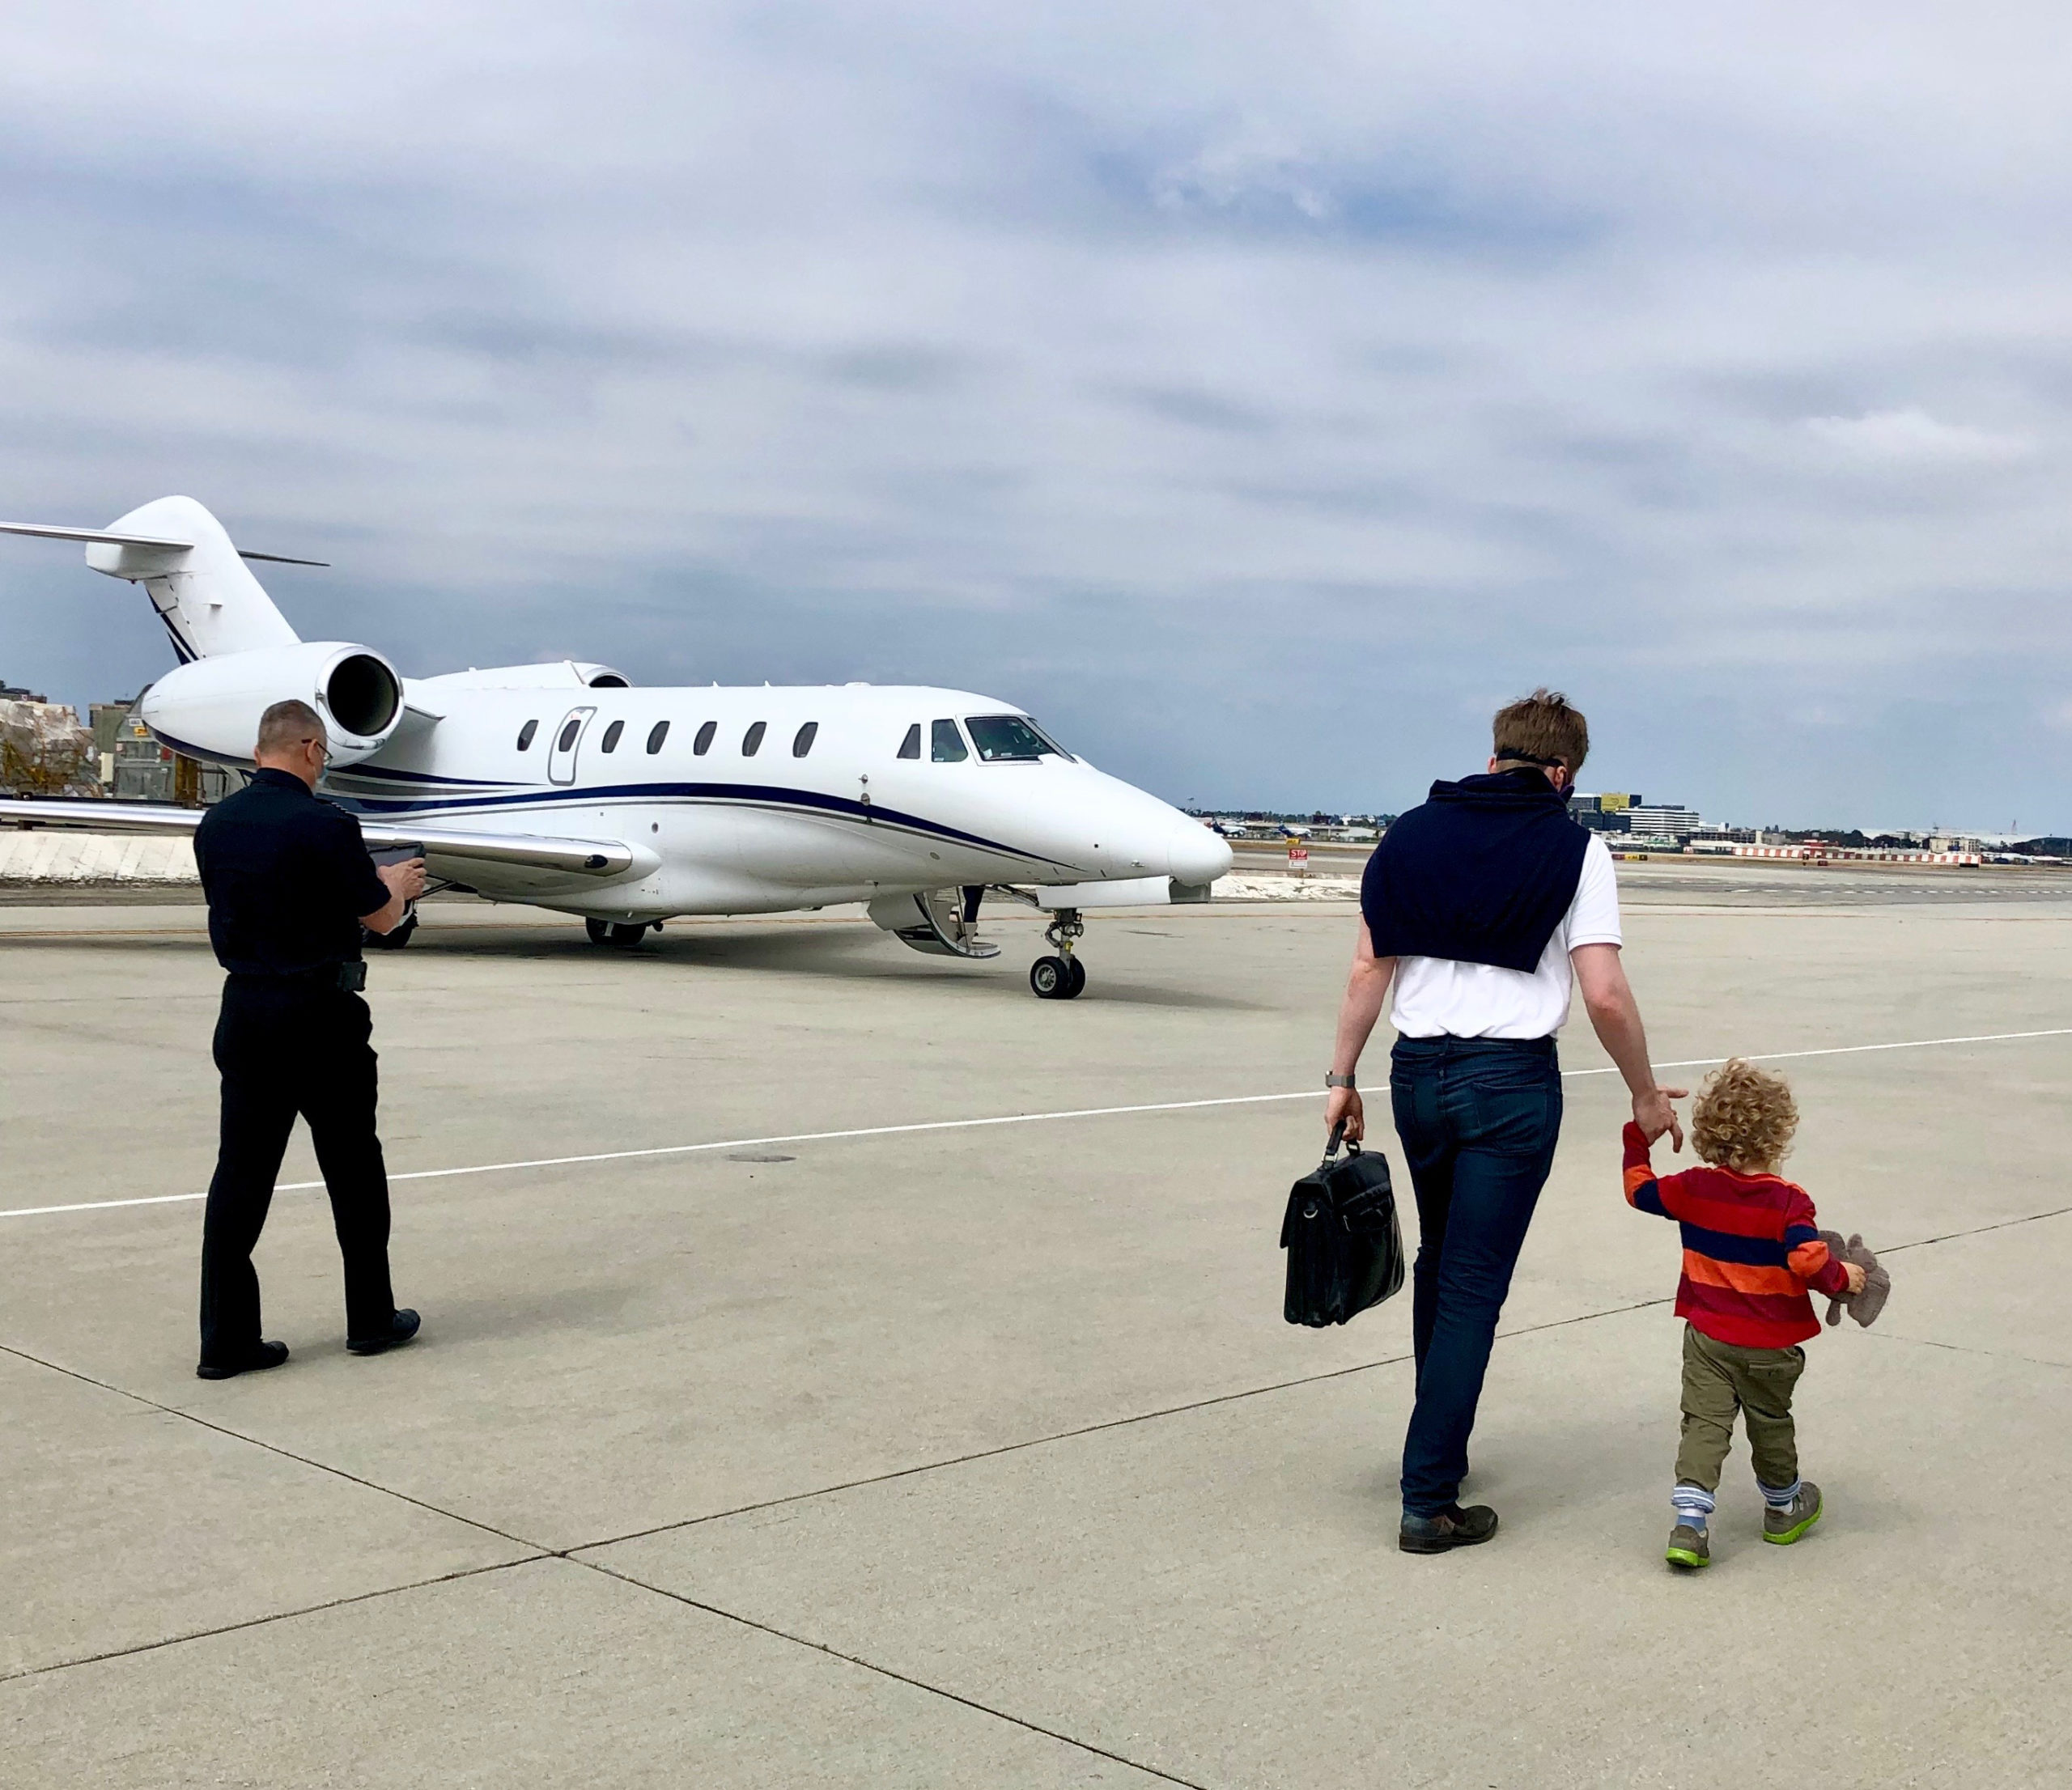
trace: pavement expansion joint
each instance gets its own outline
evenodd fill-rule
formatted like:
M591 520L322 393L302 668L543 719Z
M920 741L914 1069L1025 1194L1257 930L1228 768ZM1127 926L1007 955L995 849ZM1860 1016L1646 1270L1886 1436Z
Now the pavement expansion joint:
M457 1523L528 1550L535 1558L560 1553L527 1538L519 1536L338 1467L239 1431L192 1411L148 1397L4 1342L0 1350L20 1359L130 1400L152 1410L185 1420L201 1427Z
M1165 1782L1187 1787L1187 1790L1209 1790L1209 1787L1094 1743L832 1645L637 1578L593 1562L575 1562L620 1582L765 1635L817 1652Z
M381 1599L396 1594L498 1573L552 1557L542 1554L468 1567L396 1584L379 1586L359 1593L207 1627L184 1631L124 1647L54 1661L0 1674L1 1684L152 1652L187 1643L246 1631Z
M1873 1333L1874 1341L1938 1350L1992 1359L2009 1361L2062 1372L2072 1372L2072 1363L2025 1355L2006 1351L1983 1348L1893 1332Z

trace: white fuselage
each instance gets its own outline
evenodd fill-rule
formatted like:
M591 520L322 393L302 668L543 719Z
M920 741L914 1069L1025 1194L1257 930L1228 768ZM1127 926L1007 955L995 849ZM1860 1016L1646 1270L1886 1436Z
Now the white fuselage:
M544 888L536 876L504 881L489 867L474 887L602 918L642 921L677 914L774 912L961 884L1063 885L1159 876L1205 884L1229 867L1229 847L1208 829L1152 795L1063 754L988 761L974 743L968 718L1022 715L1016 706L972 693L920 687L860 685L700 688L481 687L463 675L409 681L411 714L379 752L327 776L323 793L375 822L620 841L636 849L635 867L609 882L588 877Z

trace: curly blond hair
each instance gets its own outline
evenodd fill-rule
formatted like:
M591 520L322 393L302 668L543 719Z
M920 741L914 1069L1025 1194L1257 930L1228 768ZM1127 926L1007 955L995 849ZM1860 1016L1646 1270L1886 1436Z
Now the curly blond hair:
M1709 1076L1700 1089L1692 1114L1692 1137L1696 1152L1707 1162L1747 1169L1774 1169L1786 1154L1798 1122L1798 1113L1790 1086L1784 1079L1736 1057Z

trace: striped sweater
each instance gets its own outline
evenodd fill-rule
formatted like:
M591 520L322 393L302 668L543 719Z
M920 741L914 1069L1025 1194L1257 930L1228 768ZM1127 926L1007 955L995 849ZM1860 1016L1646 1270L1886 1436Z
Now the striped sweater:
M1624 1186L1628 1203L1637 1210L1679 1221L1684 1253L1675 1311L1697 1330L1722 1343L1760 1348L1787 1348L1819 1333L1807 1288L1830 1295L1846 1290L1847 1274L1818 1237L1814 1205L1802 1189L1773 1174L1744 1174L1724 1167L1702 1165L1657 1180L1644 1133L1630 1122L1624 1127Z

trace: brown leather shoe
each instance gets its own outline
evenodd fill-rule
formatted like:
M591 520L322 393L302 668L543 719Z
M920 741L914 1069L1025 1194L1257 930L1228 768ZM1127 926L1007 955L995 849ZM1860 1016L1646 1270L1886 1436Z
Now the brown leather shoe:
M1399 1543L1402 1551L1416 1554L1436 1554L1485 1542L1495 1535L1500 1522L1497 1512L1490 1507L1480 1505L1463 1508L1457 1503L1433 1517L1416 1517L1406 1512L1402 1519Z

